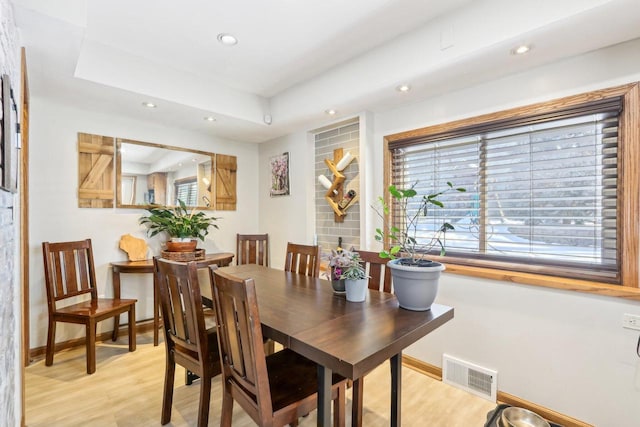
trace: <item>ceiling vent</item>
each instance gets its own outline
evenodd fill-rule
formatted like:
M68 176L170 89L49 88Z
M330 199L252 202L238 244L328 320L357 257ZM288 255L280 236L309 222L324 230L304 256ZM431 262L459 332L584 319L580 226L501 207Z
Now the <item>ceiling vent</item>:
M492 370L458 359L443 353L443 382L454 386L496 403L497 397L497 371Z

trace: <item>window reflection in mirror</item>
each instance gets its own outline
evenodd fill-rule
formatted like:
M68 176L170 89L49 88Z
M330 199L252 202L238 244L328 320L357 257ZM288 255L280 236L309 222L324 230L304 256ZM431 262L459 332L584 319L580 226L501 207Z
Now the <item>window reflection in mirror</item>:
M117 139L116 175L117 207L142 207L152 204L156 204L172 206L178 205L178 200L182 200L188 206L197 206L203 208L211 208L213 199L212 192L214 154L200 151L184 149L143 142Z

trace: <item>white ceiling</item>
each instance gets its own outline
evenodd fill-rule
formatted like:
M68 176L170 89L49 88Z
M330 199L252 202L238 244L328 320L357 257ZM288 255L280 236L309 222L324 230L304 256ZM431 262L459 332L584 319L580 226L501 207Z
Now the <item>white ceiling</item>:
M263 142L290 132L312 129L366 110L377 112L578 54L640 37L640 0L202 0L55 0L13 0L15 17L27 54L31 97L49 97L84 108L151 121L240 141ZM240 41L233 47L223 46L215 39L219 33L232 33ZM533 43L534 50L516 58L508 52L520 43ZM394 89L403 82L412 86L411 92L401 93ZM142 101L156 102L157 109L143 108ZM330 108L338 110L337 117L329 117L323 112ZM205 115L217 118L215 122L204 121Z

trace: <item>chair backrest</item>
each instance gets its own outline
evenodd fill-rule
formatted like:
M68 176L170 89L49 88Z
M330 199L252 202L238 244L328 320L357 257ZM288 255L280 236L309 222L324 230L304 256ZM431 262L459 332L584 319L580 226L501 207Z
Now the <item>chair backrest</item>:
M176 353L176 359L180 364L179 355L197 363L205 363L209 354L208 340L205 323L200 286L198 281L197 266L196 262L183 263L155 257L154 262L155 281L158 287L166 344L170 348Z
M386 266L389 259L381 258L377 252L359 251L358 252L365 265L365 269L369 277L368 288L376 290L391 293L392 289L391 273Z
M248 279L244 280L222 272L214 266L210 266L210 271L214 297L216 318L218 325L218 335L224 381L240 388L250 399L242 399L246 403L252 403L261 415L270 417L273 410L259 314L254 279Z
M269 245L268 234L237 234L237 255L236 257L237 265L248 264L257 264L265 266L268 266L269 252Z
M83 294L90 294L92 299L97 299L97 292L91 240L87 239L80 241L49 243L51 242L42 242L45 279L49 312L54 312L56 308L56 302L67 298L76 297Z
M320 261L320 246L316 245L301 245L288 242L287 246L284 270L313 277L319 277Z

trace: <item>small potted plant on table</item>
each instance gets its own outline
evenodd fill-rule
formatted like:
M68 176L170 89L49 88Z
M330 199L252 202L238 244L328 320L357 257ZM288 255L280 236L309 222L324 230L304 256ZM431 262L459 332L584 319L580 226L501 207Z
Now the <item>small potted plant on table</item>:
M365 300L368 288L368 277L364 268L359 254L354 251L350 251L348 255L349 259L349 264L344 269L340 277L345 280L346 300L353 302L361 302Z
M197 208L193 208L190 212L183 201L179 200L179 206L174 207L158 206L154 206L146 209L150 214L139 219L139 223L148 227L148 235L152 237L164 231L169 236L171 240L167 242L167 251L190 252L195 251L197 244L197 239L204 241L205 237L209 232L209 227L220 228L215 223L219 218L208 216L203 211L197 212Z
M330 278L334 292L338 294L345 294L345 281L342 277L343 272L350 266L353 251L339 248L337 250L333 249L328 257L330 272Z
M445 254L445 232L455 229L449 222L444 222L427 241L420 241L417 234L420 219L427 216L428 208L433 207L443 208L444 204L438 198L449 191L466 192L465 188L456 188L451 182L447 182L447 189L435 193L420 196L415 189L417 182L407 189L400 189L392 185L388 189L390 195L397 204L401 214L402 222L402 227L391 225L388 218L390 210L383 197L379 197L379 207L371 206L383 220L384 227L376 229L375 239L383 243L391 243L390 248L382 250L379 257L392 259L387 264L391 271L394 291L401 307L409 310L420 311L429 310L437 294L439 278L441 273L445 268L443 264L427 259L428 253L435 247L439 247L441 256ZM409 209L409 203L418 197L418 204Z

